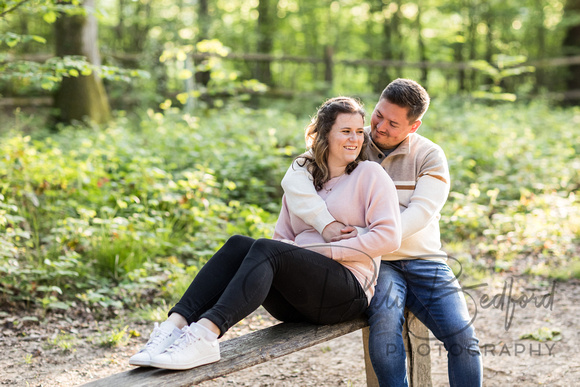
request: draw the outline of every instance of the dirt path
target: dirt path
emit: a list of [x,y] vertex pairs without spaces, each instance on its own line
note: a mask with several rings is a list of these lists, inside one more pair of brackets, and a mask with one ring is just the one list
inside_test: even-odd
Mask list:
[[[548,297],[542,298],[551,291],[551,284],[528,279],[497,275],[485,285],[473,290],[468,290],[466,297],[471,306],[483,356],[485,386],[529,386],[533,385],[572,386],[580,384],[580,280],[556,284],[553,302]],[[143,337],[133,338],[121,346],[109,349],[98,344],[113,331],[120,331],[125,325],[148,336],[150,324],[131,323],[123,317],[101,323],[59,315],[39,316],[24,312],[0,313],[0,385],[31,386],[73,386],[129,369],[127,359],[147,340]],[[365,386],[364,366],[360,332],[356,332],[300,352],[205,383],[201,386]],[[434,386],[447,386],[446,352],[437,341],[432,341],[429,348],[433,366],[432,375]],[[264,311],[260,310],[229,331],[228,338],[276,323]],[[544,342],[528,339],[520,339],[521,335],[537,332],[541,327],[560,332],[561,340]],[[512,298],[521,302],[513,308],[513,316],[506,314],[507,296],[511,288]],[[492,301],[498,306],[505,287],[504,311],[493,306]],[[532,300],[523,308],[526,299]],[[510,314],[514,304],[509,305]]]

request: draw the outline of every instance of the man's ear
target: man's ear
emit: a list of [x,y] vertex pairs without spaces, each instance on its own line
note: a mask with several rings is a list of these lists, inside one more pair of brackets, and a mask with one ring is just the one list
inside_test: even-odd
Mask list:
[[420,120],[416,120],[412,125],[412,127],[410,133],[412,133],[416,132],[422,123],[422,121]]

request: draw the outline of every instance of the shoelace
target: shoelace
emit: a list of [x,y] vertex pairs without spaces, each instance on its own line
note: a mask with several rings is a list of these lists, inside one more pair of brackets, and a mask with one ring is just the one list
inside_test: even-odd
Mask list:
[[150,339],[146,345],[147,348],[158,345],[162,341],[171,334],[159,328],[159,324],[156,322],[154,325],[154,329]]
[[182,329],[183,331],[182,335],[165,351],[170,352],[174,352],[183,348],[189,344],[201,339],[199,335],[193,330],[192,330],[190,326],[186,326]]

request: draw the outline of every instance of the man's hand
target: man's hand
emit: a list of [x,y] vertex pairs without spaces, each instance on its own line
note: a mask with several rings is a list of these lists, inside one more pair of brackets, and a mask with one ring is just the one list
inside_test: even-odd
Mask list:
[[338,241],[351,238],[357,236],[358,233],[355,227],[351,226],[347,226],[338,221],[334,221],[326,226],[323,231],[322,234],[323,239],[327,242]]

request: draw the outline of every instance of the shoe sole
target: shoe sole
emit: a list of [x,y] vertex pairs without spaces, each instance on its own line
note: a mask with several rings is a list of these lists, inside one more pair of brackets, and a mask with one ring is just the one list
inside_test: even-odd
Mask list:
[[200,366],[212,363],[219,361],[221,357],[219,353],[216,355],[211,355],[206,357],[202,359],[197,359],[193,362],[184,364],[164,363],[151,361],[149,366],[163,369],[176,370],[186,370]]
[[151,366],[150,361],[137,361],[133,360],[135,361],[129,361],[129,364],[135,366],[145,367],[149,367]]

